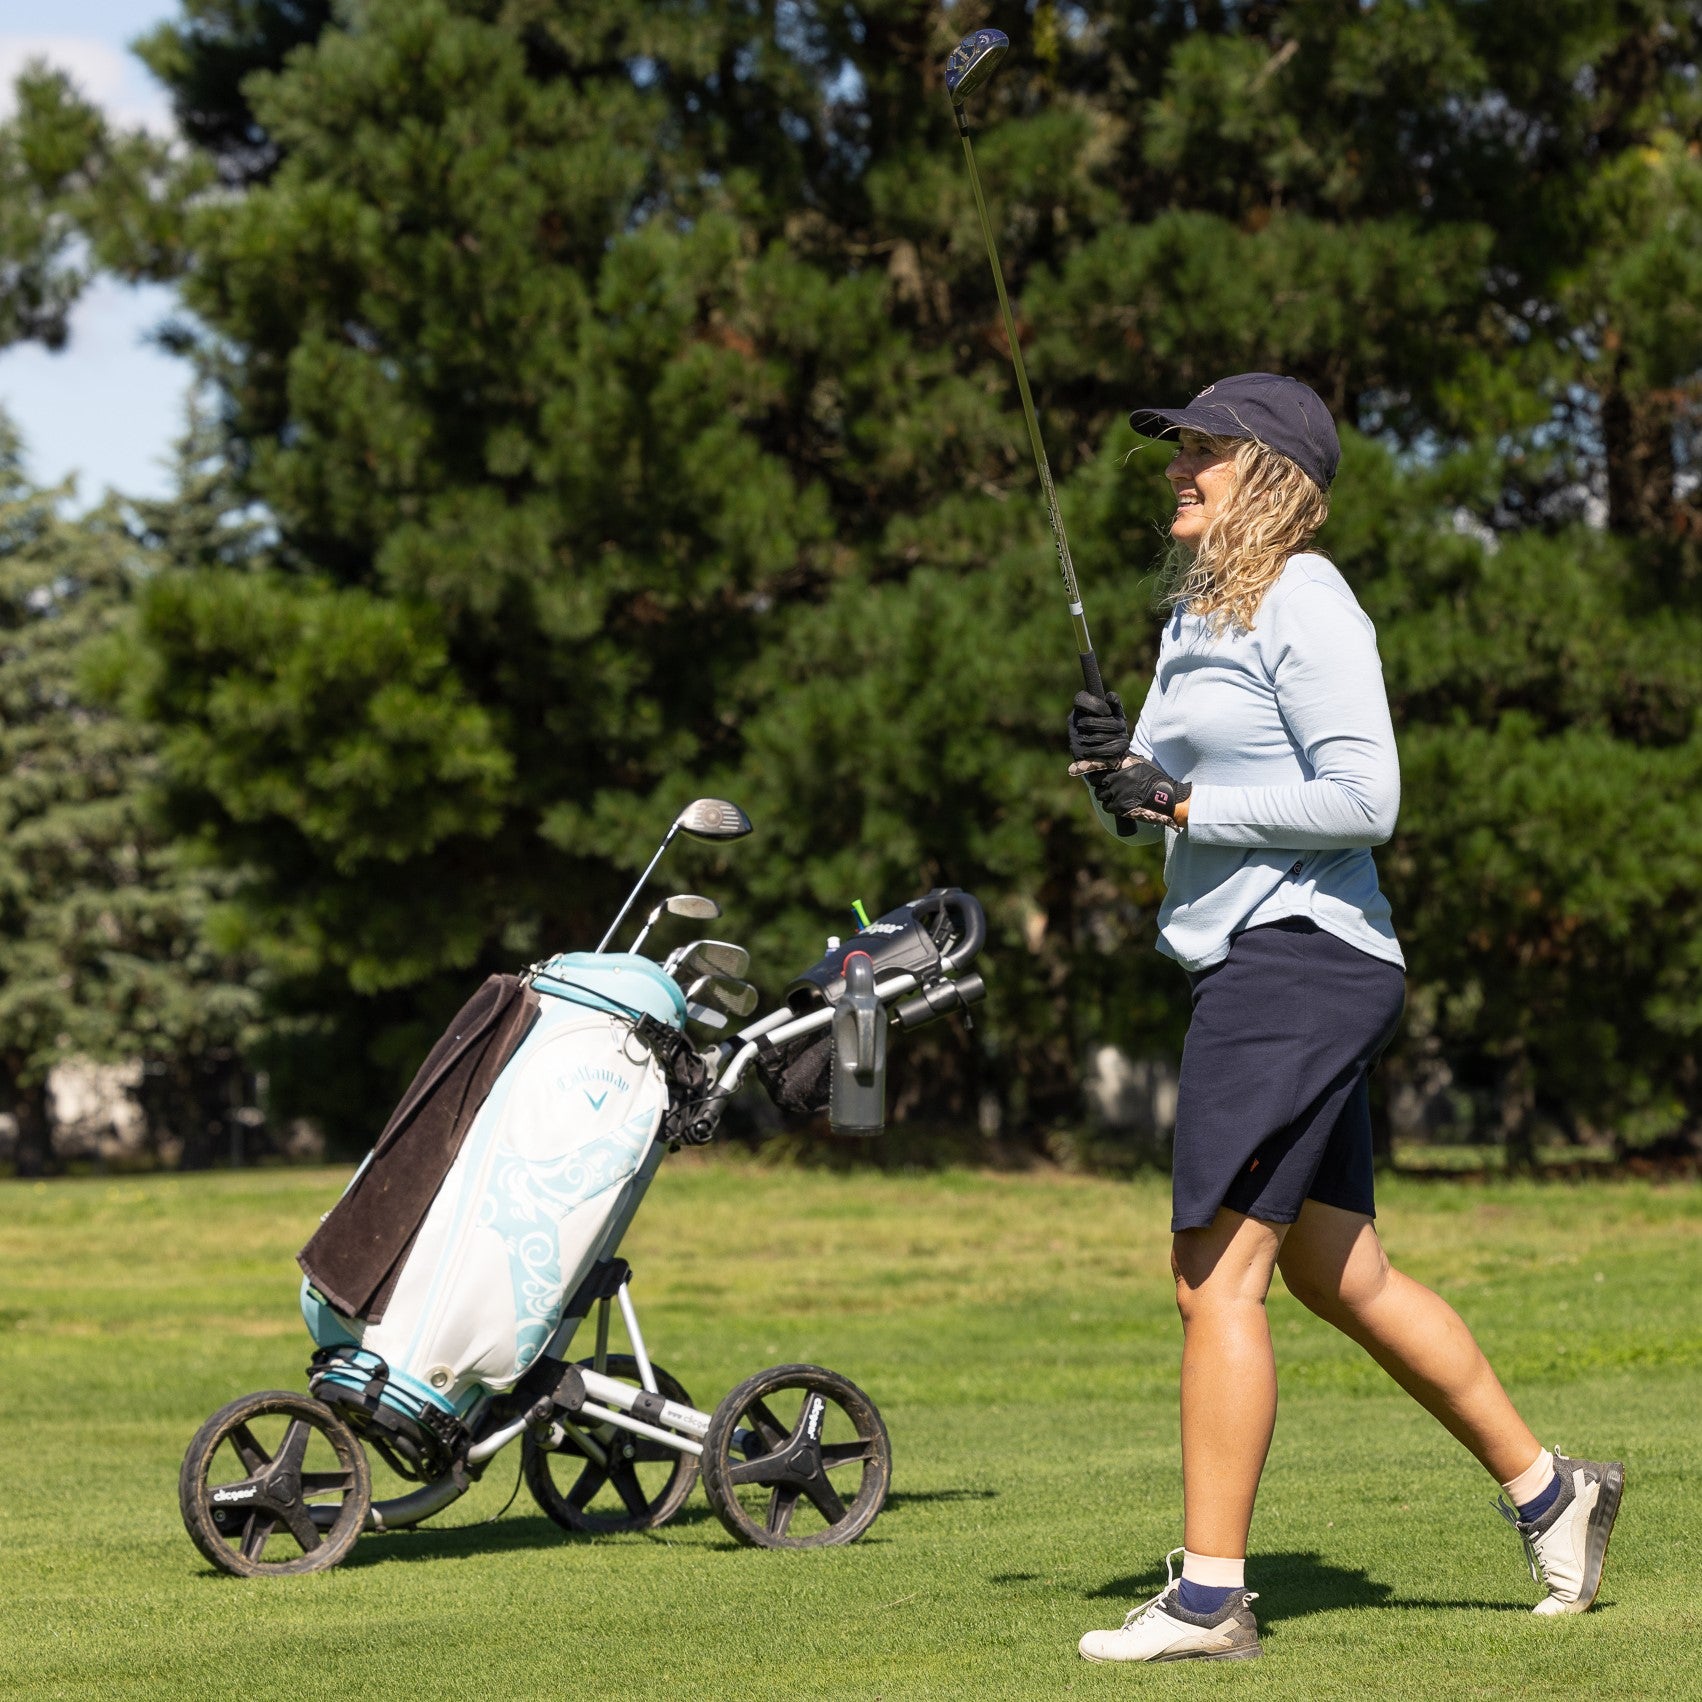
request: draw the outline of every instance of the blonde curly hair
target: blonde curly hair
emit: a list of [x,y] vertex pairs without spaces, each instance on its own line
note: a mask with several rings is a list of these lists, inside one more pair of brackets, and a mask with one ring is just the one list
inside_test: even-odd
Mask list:
[[1211,523],[1193,551],[1172,540],[1163,566],[1164,606],[1188,605],[1190,612],[1206,617],[1215,636],[1234,626],[1250,632],[1263,595],[1278,580],[1289,557],[1309,544],[1329,516],[1330,495],[1291,459],[1255,440],[1207,438],[1211,450],[1230,459],[1236,473],[1233,499]]

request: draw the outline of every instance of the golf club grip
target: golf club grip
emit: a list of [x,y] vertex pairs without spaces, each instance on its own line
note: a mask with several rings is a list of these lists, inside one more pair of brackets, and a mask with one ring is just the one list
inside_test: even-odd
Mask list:
[[1091,695],[1104,699],[1106,693],[1095,651],[1090,649],[1078,655],[1085,689]]

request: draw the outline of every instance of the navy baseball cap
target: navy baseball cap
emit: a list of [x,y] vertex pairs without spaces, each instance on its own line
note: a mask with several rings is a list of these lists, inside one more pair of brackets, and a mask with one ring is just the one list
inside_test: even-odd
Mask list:
[[1182,408],[1139,408],[1130,415],[1131,425],[1145,436],[1157,437],[1186,428],[1215,438],[1255,439],[1295,462],[1321,487],[1328,491],[1340,463],[1340,444],[1333,419],[1321,399],[1309,386],[1291,377],[1267,373],[1246,373],[1220,380],[1208,386]]

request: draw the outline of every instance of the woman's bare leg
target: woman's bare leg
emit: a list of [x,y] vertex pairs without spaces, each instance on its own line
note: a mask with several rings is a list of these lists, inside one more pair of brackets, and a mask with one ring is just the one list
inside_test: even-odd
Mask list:
[[1209,1227],[1178,1232],[1173,1239],[1172,1264],[1185,1334],[1180,1387],[1186,1547],[1196,1554],[1232,1558],[1244,1557],[1256,1491],[1274,1428],[1277,1386],[1265,1301],[1286,1226],[1264,1223],[1223,1208]]
[[1391,1266],[1369,1217],[1308,1200],[1281,1245],[1279,1264],[1288,1290],[1309,1309],[1361,1345],[1380,1366],[1458,1439],[1499,1483],[1509,1483],[1536,1461],[1542,1448],[1512,1404],[1465,1323],[1443,1299]]

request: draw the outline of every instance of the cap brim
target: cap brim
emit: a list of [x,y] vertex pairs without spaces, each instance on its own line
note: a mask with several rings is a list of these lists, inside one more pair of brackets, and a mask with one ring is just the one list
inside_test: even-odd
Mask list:
[[1208,437],[1221,438],[1252,438],[1255,434],[1242,426],[1233,413],[1224,408],[1211,405],[1201,406],[1196,403],[1183,408],[1147,408],[1134,410],[1128,418],[1136,431],[1150,437],[1159,437],[1184,429],[1190,429]]
[[1149,437],[1159,437],[1191,424],[1187,408],[1138,408],[1129,415],[1130,424],[1137,432]]

